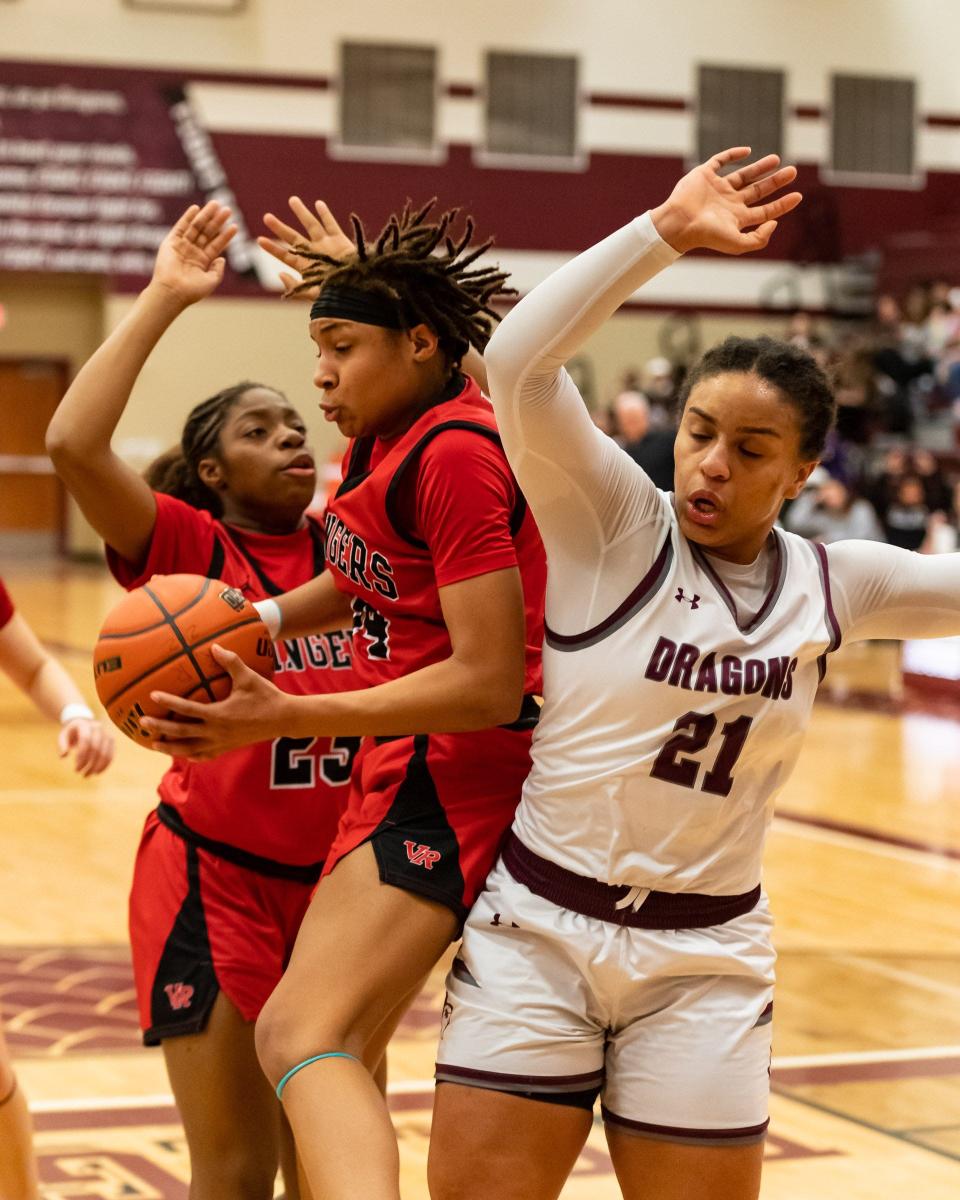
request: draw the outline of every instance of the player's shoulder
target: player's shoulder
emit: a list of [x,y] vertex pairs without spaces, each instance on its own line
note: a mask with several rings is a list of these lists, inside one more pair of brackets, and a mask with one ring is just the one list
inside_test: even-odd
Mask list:
[[487,468],[493,466],[509,473],[509,467],[496,429],[484,423],[471,423],[466,420],[439,427],[433,435],[424,441],[419,455],[422,469],[453,474],[463,473],[469,475],[480,467]]

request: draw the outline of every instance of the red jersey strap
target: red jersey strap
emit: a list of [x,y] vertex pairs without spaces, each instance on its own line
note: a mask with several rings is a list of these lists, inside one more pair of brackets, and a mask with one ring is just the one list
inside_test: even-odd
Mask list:
[[[499,435],[495,430],[484,424],[463,419],[453,419],[435,425],[428,429],[406,455],[396,468],[386,491],[385,502],[387,515],[393,529],[401,539],[420,549],[427,549],[427,543],[415,536],[405,525],[400,516],[398,500],[398,494],[407,470],[414,465],[427,446],[438,436],[447,430],[464,430],[477,433],[493,442],[502,450],[502,443]],[[511,514],[509,527],[511,536],[515,538],[522,525],[527,509],[526,498],[515,483],[515,501]]]
[[[225,563],[225,548],[222,539],[226,539],[251,567],[267,595],[281,595],[287,590],[277,584],[269,577],[261,564],[238,530],[233,528],[229,532],[225,529],[214,532],[214,543],[210,561],[205,574],[210,578],[219,579]],[[306,519],[313,550],[313,570],[315,575],[321,574],[325,566],[324,537],[322,526],[311,516],[307,514]]]

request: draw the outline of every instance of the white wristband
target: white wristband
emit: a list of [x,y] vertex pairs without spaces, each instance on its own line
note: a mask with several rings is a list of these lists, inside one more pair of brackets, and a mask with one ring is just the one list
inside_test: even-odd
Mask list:
[[253,606],[264,624],[272,640],[276,640],[282,625],[282,612],[277,601],[271,598],[253,602]]
[[70,702],[63,707],[60,713],[59,720],[61,725],[65,724],[71,721],[79,719],[94,720],[96,716],[91,709],[85,704],[81,702]]

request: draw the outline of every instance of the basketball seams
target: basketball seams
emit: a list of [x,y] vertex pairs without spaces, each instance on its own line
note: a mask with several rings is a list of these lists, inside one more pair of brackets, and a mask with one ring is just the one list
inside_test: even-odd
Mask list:
[[[176,617],[167,610],[162,602],[147,584],[143,587],[144,592],[156,605],[182,647],[182,651],[194,669],[211,702],[215,702],[216,698],[203,671],[194,654],[176,623]],[[186,611],[201,600],[209,588],[210,580],[205,578],[198,593],[192,602],[184,607],[177,616]]]
[[[118,692],[103,701],[104,708],[108,708],[119,701],[122,696],[132,688],[140,684],[150,676],[185,655],[183,649],[179,649],[167,658],[155,664],[142,674],[126,683]],[[245,628],[260,621],[259,615],[254,615],[241,622],[237,622],[206,635],[198,641],[189,643],[182,639],[181,644],[188,652],[199,649],[220,637],[237,630]],[[190,694],[205,686],[205,682],[211,683],[225,676],[223,672],[211,678],[203,674],[198,665],[194,663],[195,668],[202,677],[196,686],[192,688]]]
[[[161,620],[154,624],[135,629],[112,633],[101,632],[98,640],[121,640],[125,638],[136,637],[159,629],[169,624],[168,614],[146,584],[142,589],[160,610],[162,615]],[[181,608],[169,615],[174,621],[201,601],[206,595],[211,582],[210,578],[205,578],[197,594]]]
[[[249,663],[256,672],[268,675],[276,662],[265,648],[271,644],[255,608],[221,581],[207,576],[178,575],[154,578],[129,594],[112,632],[101,631],[101,642],[94,658],[98,694],[113,722],[133,740],[146,736],[137,717],[164,715],[147,699],[151,690],[169,691],[194,701],[215,702],[229,692],[230,676],[211,656],[210,644],[219,642]],[[125,624],[138,626],[119,632],[127,612],[131,615]],[[103,692],[112,685],[114,690],[108,697]],[[159,621],[154,621],[151,613],[159,614]]]

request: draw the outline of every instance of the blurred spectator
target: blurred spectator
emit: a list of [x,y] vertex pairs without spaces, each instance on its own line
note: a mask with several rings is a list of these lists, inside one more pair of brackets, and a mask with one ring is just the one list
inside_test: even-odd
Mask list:
[[872,344],[872,364],[877,374],[877,386],[883,412],[881,426],[888,431],[910,433],[912,426],[911,390],[924,378],[930,376],[934,366],[928,350],[927,319],[929,315],[929,304],[924,289],[913,289],[908,297],[905,318],[895,297],[885,294],[877,296]]
[[883,540],[883,531],[873,508],[867,500],[858,497],[839,480],[831,478],[823,468],[817,468],[810,477],[804,490],[794,502],[785,516],[784,523],[788,529],[800,535],[822,543],[828,543],[850,538],[873,540]]
[[960,547],[960,479],[953,486],[951,503],[947,509],[931,512],[927,527],[927,537],[920,550],[926,553],[941,553],[956,552]]
[[650,407],[650,421],[652,429],[663,429],[670,428],[673,422],[673,413],[678,392],[676,374],[669,359],[661,356],[648,360],[644,366],[642,379],[643,383],[641,390],[646,397]]
[[872,348],[866,340],[859,338],[849,338],[835,360],[833,368],[834,389],[838,407],[836,428],[839,436],[845,441],[862,445],[869,442],[875,427],[874,412],[877,405],[877,391]]
[[930,511],[926,503],[923,484],[917,476],[906,476],[901,480],[893,503],[889,505],[884,518],[884,529],[888,543],[910,550],[919,550],[926,540]]
[[935,456],[925,448],[915,447],[911,455],[913,471],[922,484],[925,502],[929,510],[947,510],[951,507],[952,495],[947,479]]
[[614,413],[619,441],[624,450],[643,468],[656,486],[665,491],[672,491],[674,484],[674,445],[676,437],[675,429],[651,429],[651,409],[646,397],[640,392],[623,392],[614,401]]
[[894,446],[887,449],[881,461],[881,469],[874,477],[868,490],[868,495],[876,510],[882,519],[890,505],[896,497],[900,484],[904,477],[910,473],[911,465],[907,450],[901,446]]

